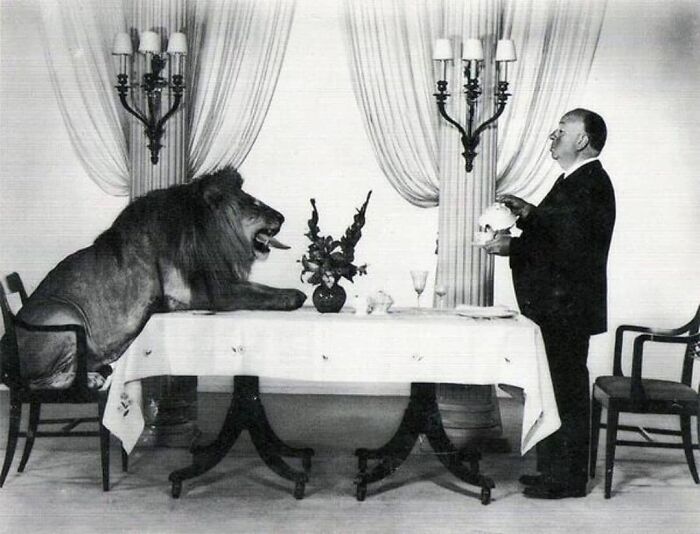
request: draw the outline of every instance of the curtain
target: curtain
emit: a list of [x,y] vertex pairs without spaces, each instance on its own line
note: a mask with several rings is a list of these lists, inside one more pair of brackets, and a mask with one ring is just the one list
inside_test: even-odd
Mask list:
[[[186,155],[189,178],[227,165],[240,166],[254,144],[268,110],[281,68],[292,22],[295,4],[293,0],[240,1],[214,0],[185,1],[187,11],[185,27],[178,29],[188,34],[189,53],[187,57],[186,90],[183,108],[178,114],[186,113],[186,124],[177,131],[189,132]],[[131,161],[149,161],[142,135],[143,127],[121,109],[115,89],[116,69],[110,50],[115,33],[131,30],[131,9],[141,10],[148,15],[152,9],[168,11],[168,6],[154,7],[148,1],[112,0],[40,0],[42,36],[53,87],[75,151],[88,175],[108,194],[137,196],[155,187],[165,187],[172,173],[163,168],[152,178],[142,171],[131,181],[130,156],[136,151],[143,152]],[[166,123],[166,136],[171,122]]]
[[439,189],[438,152],[438,119],[432,94],[435,90],[432,63],[432,43],[437,35],[435,10],[431,9],[429,0],[415,2],[358,0],[345,0],[346,44],[355,94],[378,164],[390,183],[403,198],[415,206],[432,207],[438,205]]
[[584,88],[597,47],[606,8],[606,0],[584,1],[507,0],[504,4],[502,23],[502,34],[513,39],[518,47],[518,60],[511,86],[513,94],[504,114],[498,121],[498,170],[497,189],[499,193],[508,193],[527,198],[544,195],[555,174],[555,164],[548,152],[548,133],[552,131],[563,113],[576,106],[577,95]]
[[90,178],[106,193],[120,196],[129,194],[129,162],[125,120],[120,111],[114,88],[116,73],[111,54],[112,39],[115,34],[127,30],[121,0],[103,0],[99,3],[89,0],[54,0],[39,2],[41,16],[40,33],[46,56],[49,73],[61,113],[77,155]]
[[208,0],[196,2],[191,38],[198,53],[189,57],[190,101],[188,108],[188,121],[190,130],[189,153],[189,175],[193,177],[209,172],[225,165],[240,166],[256,140],[272,99],[283,61],[293,18],[295,2],[287,0],[245,1]]

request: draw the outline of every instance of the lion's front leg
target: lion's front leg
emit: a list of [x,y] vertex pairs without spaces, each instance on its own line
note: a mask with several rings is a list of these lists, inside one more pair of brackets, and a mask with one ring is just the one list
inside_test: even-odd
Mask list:
[[303,292],[297,289],[283,289],[250,282],[236,282],[227,288],[224,294],[217,294],[211,298],[206,295],[192,295],[191,308],[208,309],[220,311],[243,310],[293,310],[302,306],[307,297]]

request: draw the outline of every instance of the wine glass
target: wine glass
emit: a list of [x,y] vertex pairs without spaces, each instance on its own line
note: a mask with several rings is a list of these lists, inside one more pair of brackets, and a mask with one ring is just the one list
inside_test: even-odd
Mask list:
[[447,287],[444,285],[440,284],[435,286],[434,290],[436,295],[438,296],[439,300],[438,304],[440,308],[442,308],[443,302],[443,297],[446,295],[447,291]]
[[411,270],[410,273],[412,278],[414,290],[416,291],[417,295],[417,307],[420,308],[420,297],[425,288],[428,272],[429,271],[423,270]]

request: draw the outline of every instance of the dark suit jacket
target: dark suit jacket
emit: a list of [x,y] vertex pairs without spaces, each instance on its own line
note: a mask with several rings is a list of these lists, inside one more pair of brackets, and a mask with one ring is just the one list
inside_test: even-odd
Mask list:
[[521,312],[543,327],[562,328],[584,334],[595,334],[607,331],[607,258],[615,220],[615,198],[612,183],[598,160],[586,164],[555,185],[539,205],[518,225],[522,230],[521,236],[511,240],[510,261],[516,295]]

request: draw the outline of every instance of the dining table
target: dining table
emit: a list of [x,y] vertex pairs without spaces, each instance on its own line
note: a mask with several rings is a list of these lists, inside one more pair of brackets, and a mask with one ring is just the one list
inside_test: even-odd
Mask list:
[[[468,444],[457,449],[450,441],[443,429],[435,394],[437,384],[506,384],[523,390],[521,455],[558,428],[560,423],[541,332],[535,323],[518,313],[479,313],[479,309],[392,308],[386,313],[358,314],[348,305],[339,313],[320,313],[309,305],[293,311],[221,311],[193,310],[153,314],[126,351],[113,365],[103,423],[130,453],[145,428],[141,380],[152,376],[233,376],[234,387],[229,409],[217,438],[209,444],[192,446],[192,464],[171,473],[172,497],[180,497],[183,481],[203,474],[224,458],[243,430],[248,430],[259,455],[274,472],[295,483],[294,497],[303,498],[314,449],[292,447],[283,442],[270,426],[260,399],[259,378],[331,384],[342,383],[411,384],[410,400],[396,434],[379,449],[357,449],[358,473],[354,480],[357,500],[365,499],[368,484],[389,476],[405,460],[419,435],[425,435],[440,461],[461,480],[481,487],[481,502],[489,503],[494,482],[478,471],[479,453]],[[284,457],[302,458],[303,470],[292,469]],[[378,464],[368,471],[368,460],[378,460]]]

